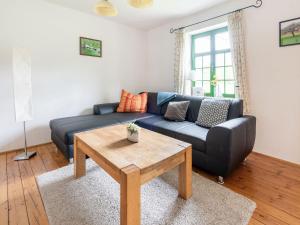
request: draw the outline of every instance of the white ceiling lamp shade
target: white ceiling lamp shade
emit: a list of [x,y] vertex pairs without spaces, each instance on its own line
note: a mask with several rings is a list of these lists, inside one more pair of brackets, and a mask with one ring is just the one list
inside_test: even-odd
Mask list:
[[96,14],[103,16],[107,16],[111,17],[119,15],[118,14],[118,10],[107,0],[103,0],[101,1],[95,5],[95,10]]
[[136,8],[145,8],[149,7],[153,5],[153,0],[128,0],[128,3],[132,6]]

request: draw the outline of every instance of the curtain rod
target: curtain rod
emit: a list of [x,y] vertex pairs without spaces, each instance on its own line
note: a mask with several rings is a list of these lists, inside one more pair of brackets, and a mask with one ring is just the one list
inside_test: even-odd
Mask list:
[[263,2],[262,0],[257,0],[255,4],[251,5],[241,8],[235,10],[227,13],[225,13],[221,15],[216,16],[205,20],[201,21],[188,25],[177,28],[176,29],[172,28],[170,29],[170,33],[173,33],[178,30],[185,29],[185,28],[200,24],[217,18],[222,17],[226,15],[228,15],[236,12],[250,8],[260,8],[262,6]]

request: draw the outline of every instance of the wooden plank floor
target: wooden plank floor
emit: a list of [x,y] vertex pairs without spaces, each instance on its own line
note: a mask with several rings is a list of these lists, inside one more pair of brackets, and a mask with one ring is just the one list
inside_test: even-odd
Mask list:
[[[250,222],[251,225],[260,224],[285,224],[300,225],[300,166],[279,160],[255,153],[252,153],[248,158],[246,164],[240,166],[229,178],[225,179],[225,186],[253,200],[257,203],[257,207]],[[60,152],[56,152],[53,143],[33,148],[39,154],[28,161],[17,162],[13,161],[13,157],[19,152],[14,151],[0,154],[0,225],[48,225],[47,218],[34,176],[59,168],[68,164]],[[215,179],[215,178],[201,171],[194,169],[194,170],[210,179]]]

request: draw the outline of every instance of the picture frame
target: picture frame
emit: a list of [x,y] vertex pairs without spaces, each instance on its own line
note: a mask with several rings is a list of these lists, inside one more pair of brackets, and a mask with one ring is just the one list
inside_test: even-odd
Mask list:
[[100,40],[93,39],[84,37],[80,37],[79,42],[80,51],[80,55],[86,56],[97,57],[102,57],[102,41]]
[[300,45],[300,17],[292,19],[279,22],[279,43],[280,47],[285,47],[289,46]]

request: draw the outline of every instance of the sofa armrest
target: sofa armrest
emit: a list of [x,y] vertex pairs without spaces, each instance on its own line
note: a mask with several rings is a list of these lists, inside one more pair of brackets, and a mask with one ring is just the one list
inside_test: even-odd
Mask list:
[[94,115],[102,115],[111,113],[116,112],[117,108],[119,104],[120,103],[104,103],[106,104],[102,104],[94,105],[93,109]]
[[207,155],[225,163],[227,166],[227,171],[229,172],[235,168],[241,161],[243,161],[252,150],[254,146],[255,139],[256,133],[256,118],[252,116],[246,116],[230,120],[211,128],[208,133],[206,141],[206,150]]

